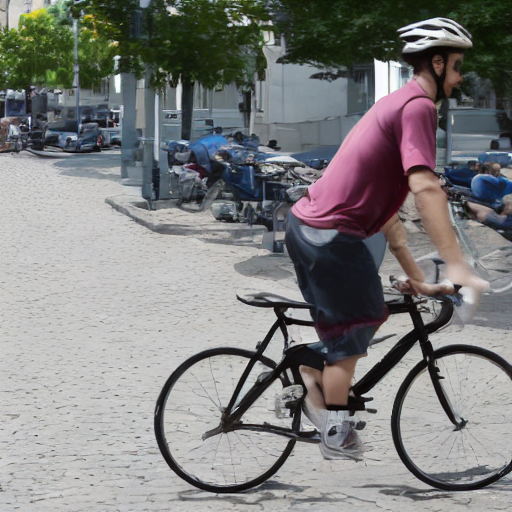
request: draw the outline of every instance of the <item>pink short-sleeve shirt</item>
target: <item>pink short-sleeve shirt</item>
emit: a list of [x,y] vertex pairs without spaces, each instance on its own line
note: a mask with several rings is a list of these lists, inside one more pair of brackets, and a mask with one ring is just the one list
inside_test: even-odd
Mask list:
[[319,229],[336,229],[341,232],[365,238],[377,232],[398,210],[405,199],[409,189],[407,175],[412,168],[418,166],[435,169],[435,162],[437,115],[435,104],[414,79],[399,90],[379,100],[365,115],[351,131],[319,180],[308,188],[308,195],[295,204],[292,210],[295,215],[306,224]]

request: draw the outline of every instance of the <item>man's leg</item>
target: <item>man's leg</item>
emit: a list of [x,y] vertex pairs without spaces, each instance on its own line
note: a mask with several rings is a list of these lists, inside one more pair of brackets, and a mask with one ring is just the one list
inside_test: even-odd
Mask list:
[[[349,411],[327,410],[325,426],[321,432],[322,442],[320,450],[325,459],[350,458],[354,460],[361,460],[364,447],[355,429],[354,418],[349,416]],[[353,379],[357,362],[362,355],[356,355],[325,366],[322,376],[322,385],[326,407],[335,406],[344,406],[348,405],[349,390]]]
[[301,365],[299,368],[302,378],[307,390],[307,396],[312,406],[318,409],[326,409],[324,398],[321,387],[322,387],[322,371],[306,366]]
[[336,362],[330,365],[326,365],[322,374],[322,386],[325,403],[328,405],[348,405],[349,390],[354,376],[357,360],[365,355],[357,355]]

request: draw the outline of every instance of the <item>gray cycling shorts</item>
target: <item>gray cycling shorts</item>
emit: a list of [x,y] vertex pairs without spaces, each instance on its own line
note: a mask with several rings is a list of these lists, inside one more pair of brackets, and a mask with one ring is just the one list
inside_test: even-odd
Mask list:
[[299,287],[306,301],[315,305],[312,315],[320,342],[309,345],[311,349],[323,356],[327,364],[366,353],[369,343],[378,328],[387,319],[387,309],[384,302],[383,292],[378,270],[372,255],[362,239],[333,230],[324,230],[313,228],[302,223],[290,212],[287,219],[286,246],[295,268]]

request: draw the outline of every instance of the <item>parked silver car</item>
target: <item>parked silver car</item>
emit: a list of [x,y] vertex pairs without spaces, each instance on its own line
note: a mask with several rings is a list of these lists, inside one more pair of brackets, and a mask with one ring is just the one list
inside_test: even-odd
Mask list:
[[100,151],[102,145],[102,141],[97,123],[85,123],[81,125],[79,134],[76,120],[60,120],[49,124],[46,134],[45,144],[49,146],[59,147],[65,151],[70,152],[85,152]]

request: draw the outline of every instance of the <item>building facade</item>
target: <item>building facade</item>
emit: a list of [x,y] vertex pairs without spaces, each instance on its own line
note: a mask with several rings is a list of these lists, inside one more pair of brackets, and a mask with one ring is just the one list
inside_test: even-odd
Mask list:
[[0,26],[3,27],[13,28],[17,29],[20,16],[27,13],[46,7],[50,5],[50,0],[0,0]]

